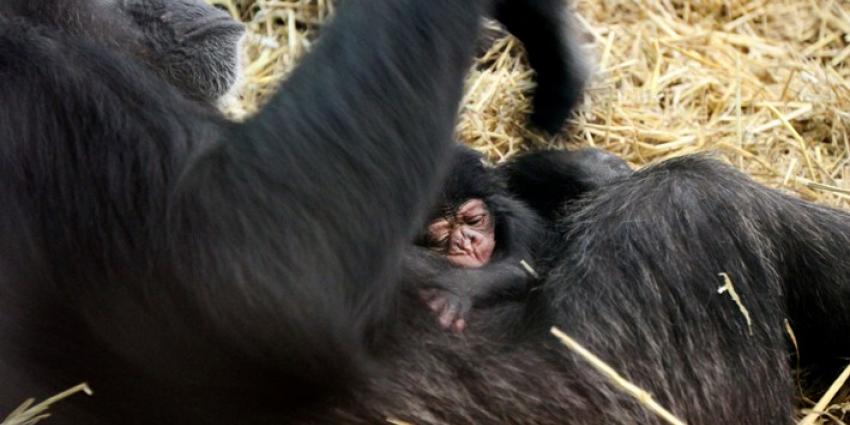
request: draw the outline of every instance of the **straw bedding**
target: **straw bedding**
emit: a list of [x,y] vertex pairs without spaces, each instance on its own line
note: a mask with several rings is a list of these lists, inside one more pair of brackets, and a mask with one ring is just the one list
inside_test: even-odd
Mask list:
[[[497,161],[529,148],[545,146],[566,147],[597,146],[619,154],[637,167],[677,155],[710,151],[768,185],[795,192],[807,199],[845,208],[850,207],[850,137],[850,0],[579,0],[573,3],[577,18],[576,26],[595,70],[586,100],[570,128],[558,137],[546,138],[525,128],[531,78],[519,45],[511,37],[500,37],[480,58],[468,77],[466,96],[458,126],[459,138]],[[224,108],[236,118],[254,111],[315,40],[320,23],[334,12],[332,0],[213,0],[247,23],[253,32],[247,44],[248,76],[237,100]]]

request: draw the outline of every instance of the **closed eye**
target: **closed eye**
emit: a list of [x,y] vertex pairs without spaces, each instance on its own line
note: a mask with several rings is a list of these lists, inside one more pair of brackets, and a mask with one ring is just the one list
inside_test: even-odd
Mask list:
[[440,237],[429,236],[427,240],[427,247],[435,251],[440,252],[445,251],[447,248],[449,240],[449,234],[445,234]]
[[428,249],[440,254],[445,254],[448,250],[448,243],[447,245],[448,239],[444,239],[442,240],[433,242],[428,245]]

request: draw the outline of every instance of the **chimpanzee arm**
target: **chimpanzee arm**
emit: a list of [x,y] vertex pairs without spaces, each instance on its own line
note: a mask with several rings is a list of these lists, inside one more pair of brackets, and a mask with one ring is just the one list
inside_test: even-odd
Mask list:
[[221,341],[238,356],[249,357],[253,363],[270,361],[270,370],[283,370],[297,381],[336,386],[342,378],[360,373],[363,323],[380,316],[395,288],[401,249],[410,239],[435,189],[444,155],[449,148],[462,86],[481,15],[477,1],[432,0],[366,1],[345,1],[317,44],[260,114],[243,125],[231,125],[219,142],[197,157],[181,178],[170,212],[175,254],[184,259],[176,273],[183,282],[193,282],[195,294],[211,294],[197,303],[223,336]]
[[533,269],[529,270],[522,267],[522,260],[511,258],[476,269],[465,269],[455,268],[436,278],[433,287],[443,289],[465,298],[469,304],[468,308],[485,306],[490,303],[518,297],[524,294],[533,287],[536,281],[533,274]]
[[404,279],[407,289],[414,292],[434,313],[442,327],[459,332],[463,331],[466,319],[473,308],[520,297],[533,287],[536,281],[533,272],[522,267],[519,258],[505,258],[478,268],[460,268],[449,263],[443,256],[421,247],[413,246],[405,253],[404,268]]
[[477,268],[463,268],[452,265],[444,257],[425,248],[415,246],[409,248],[404,257],[404,278],[414,289],[433,289],[444,290],[465,298],[470,308],[476,304],[522,294],[534,284],[534,270],[523,268],[521,259],[512,257]]
[[632,171],[624,161],[612,154],[598,149],[584,149],[575,151],[557,150],[536,152],[520,156],[500,166],[500,170],[504,173],[509,192],[527,204],[544,218],[551,219],[556,216],[567,201],[576,199],[588,192],[610,183],[620,178],[630,175]]

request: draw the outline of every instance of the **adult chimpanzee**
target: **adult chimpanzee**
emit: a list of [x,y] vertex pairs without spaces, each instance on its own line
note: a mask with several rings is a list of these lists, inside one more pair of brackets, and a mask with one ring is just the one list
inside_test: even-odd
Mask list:
[[[51,419],[55,424],[174,423],[373,423],[390,416],[418,423],[653,423],[656,419],[547,337],[548,326],[560,325],[690,423],[788,423],[791,389],[781,322],[788,313],[798,331],[843,331],[849,320],[840,302],[848,296],[848,215],[795,200],[762,188],[723,166],[693,158],[668,162],[599,189],[557,220],[561,238],[549,248],[551,269],[528,300],[491,309],[458,337],[437,328],[420,300],[404,298],[400,284],[401,254],[422,223],[446,161],[464,73],[486,1],[428,0],[352,0],[343,3],[318,44],[260,114],[243,124],[228,123],[198,107],[133,56],[87,33],[76,34],[0,17],[0,252],[0,407],[11,408],[25,397],[46,395],[85,379],[93,384],[97,395],[60,404]],[[529,41],[559,34],[560,1],[498,0],[495,9]],[[732,301],[716,293],[722,271],[731,277],[754,322],[751,330]],[[559,106],[578,90],[571,78],[539,81],[552,86]],[[845,346],[820,347],[801,337],[802,356],[846,352]],[[535,121],[553,128],[559,114],[538,106]],[[569,52],[559,40],[553,65],[569,69]]]
[[[546,249],[542,287],[517,302],[499,304],[499,308],[478,310],[461,339],[419,326],[420,315],[398,325],[389,377],[374,387],[392,396],[368,391],[359,402],[373,408],[372,418],[388,410],[404,420],[429,423],[656,423],[660,421],[546,336],[549,324],[559,325],[689,423],[790,423],[793,394],[783,320],[789,317],[798,335],[803,363],[829,368],[850,352],[847,342],[827,337],[845,331],[849,313],[842,302],[850,293],[850,267],[843,261],[850,238],[850,214],[806,203],[760,186],[736,171],[705,158],[691,157],[667,161],[588,194],[578,205],[567,205],[555,214],[558,236]],[[558,152],[534,155],[513,165],[512,192],[531,205],[544,205],[543,191],[523,177],[537,172],[557,182],[566,180]],[[752,322],[731,297],[717,292],[724,282],[719,273],[728,274]],[[563,195],[556,186],[545,182],[555,198]]]
[[[552,225],[546,225],[537,212],[554,222],[559,207],[632,172],[625,162],[613,155],[597,149],[531,153],[512,160],[496,168],[485,166],[481,155],[458,144],[438,197],[438,202],[431,212],[424,228],[417,237],[416,243],[405,256],[404,278],[434,312],[442,326],[459,333],[465,328],[467,314],[473,306],[481,307],[525,296],[527,291],[533,288],[539,274],[534,268],[535,259],[543,256]],[[534,203],[535,212],[511,193],[510,187],[522,192],[525,198]],[[529,195],[528,190],[539,191]]]
[[[10,407],[26,394],[44,394],[84,378],[99,389],[99,400],[73,403],[57,421],[99,423],[193,420],[207,423],[269,417],[278,421],[306,400],[323,399],[331,389],[350,390],[350,381],[363,379],[371,355],[363,341],[367,325],[386,319],[398,287],[399,251],[412,237],[437,182],[450,140],[464,72],[487,1],[352,1],[342,6],[336,22],[264,111],[242,126],[227,122],[193,101],[218,97],[232,81],[231,72],[212,73],[197,80],[183,78],[204,69],[205,56],[179,61],[179,52],[217,56],[204,46],[221,45],[224,57],[233,52],[237,29],[194,2],[76,0],[65,2],[9,0],[0,5],[0,200],[5,206],[0,213],[0,311],[0,373],[3,377],[0,405]],[[556,128],[579,93],[581,77],[574,72],[572,52],[562,37],[562,5],[555,1],[510,1],[495,2],[495,12],[528,44],[531,64],[539,64],[541,93],[532,120],[543,128]],[[264,397],[280,398],[282,391],[300,396],[285,403],[263,404]],[[156,401],[167,392],[175,401]]]

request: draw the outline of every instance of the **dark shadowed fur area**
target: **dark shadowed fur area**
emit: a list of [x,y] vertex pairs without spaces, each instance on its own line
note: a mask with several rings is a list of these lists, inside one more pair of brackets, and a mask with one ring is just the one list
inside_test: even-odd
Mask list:
[[[513,178],[512,194],[550,217],[552,235],[539,259],[540,289],[480,311],[461,336],[441,330],[422,301],[404,292],[402,255],[422,225],[446,172],[462,85],[483,16],[493,14],[530,45],[531,64],[542,67],[532,123],[549,130],[558,128],[580,93],[581,83],[562,25],[564,5],[559,1],[347,0],[316,45],[261,112],[242,124],[226,121],[204,104],[186,83],[113,35],[101,36],[108,22],[76,26],[62,20],[36,21],[17,5],[67,14],[53,2],[1,2],[0,25],[0,410],[11,410],[28,397],[42,398],[85,380],[96,396],[72,398],[55,407],[51,424],[183,424],[380,423],[392,417],[418,424],[503,423],[635,424],[660,421],[558,344],[547,331],[557,324],[690,424],[790,424],[793,384],[782,320],[789,318],[801,338],[801,359],[826,368],[849,351],[843,342],[818,345],[818,337],[843,332],[850,320],[842,302],[850,296],[847,213],[806,203],[766,189],[725,166],[703,158],[679,158],[616,180],[562,205],[546,205],[539,196],[572,197],[561,193],[565,169],[557,156],[517,163],[516,175],[546,174],[547,191]],[[729,275],[753,321],[749,324],[734,301],[716,291],[723,283],[720,273]],[[76,0],[70,10],[110,10],[127,2]],[[152,43],[142,27],[116,25]],[[224,25],[179,34],[220,34]]]

